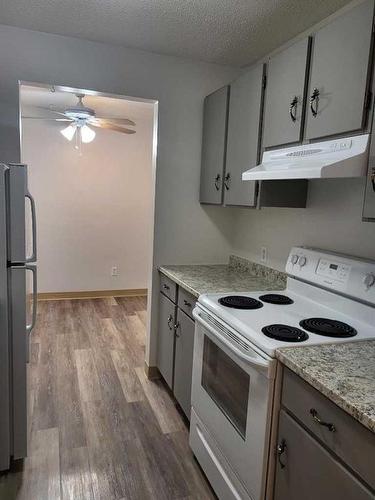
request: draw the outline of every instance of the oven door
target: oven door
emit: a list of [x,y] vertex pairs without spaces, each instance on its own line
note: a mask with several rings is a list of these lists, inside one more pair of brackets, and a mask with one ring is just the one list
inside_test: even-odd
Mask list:
[[[193,370],[192,403],[193,409],[203,424],[209,435],[207,438],[212,440],[225,460],[253,500],[261,500],[264,490],[268,458],[271,416],[274,384],[275,360],[260,354],[258,350],[229,328],[223,325],[206,313],[199,305],[194,312],[196,321]],[[220,461],[217,456],[214,461]],[[226,464],[220,464],[224,469]]]

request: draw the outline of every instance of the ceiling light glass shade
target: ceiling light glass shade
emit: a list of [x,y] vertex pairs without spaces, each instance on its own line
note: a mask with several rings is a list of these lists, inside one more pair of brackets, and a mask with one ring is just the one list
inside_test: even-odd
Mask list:
[[96,135],[95,131],[94,131],[86,125],[83,125],[80,129],[82,142],[87,143],[89,143],[93,141]]
[[69,125],[69,126],[65,128],[60,131],[63,136],[68,140],[71,141],[73,138],[76,131],[76,126],[72,125]]

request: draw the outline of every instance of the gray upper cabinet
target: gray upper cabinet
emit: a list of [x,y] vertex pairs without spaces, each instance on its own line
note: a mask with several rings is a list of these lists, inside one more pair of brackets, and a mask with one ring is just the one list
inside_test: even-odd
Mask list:
[[227,205],[256,206],[256,182],[242,182],[242,173],[258,163],[259,137],[259,132],[261,113],[263,78],[263,65],[256,65],[232,84],[230,90],[230,100],[228,124],[227,154],[224,184],[224,203]]
[[170,388],[173,386],[173,365],[175,334],[174,328],[175,322],[175,304],[170,301],[170,300],[160,292],[159,297],[159,314],[158,337],[158,351],[157,355],[158,363],[158,369]]
[[202,144],[201,176],[200,191],[200,202],[211,204],[222,204],[223,198],[223,179],[225,164],[227,129],[228,103],[229,101],[229,87],[227,86],[220,89],[206,97],[204,103],[203,131]]
[[300,141],[302,136],[303,115],[305,86],[308,58],[309,46],[309,39],[307,38],[300,41],[283,51],[270,58],[268,63],[267,82],[265,97],[265,108],[263,142],[263,146],[267,148],[292,143],[296,143]]
[[194,321],[182,311],[178,310],[177,326],[176,331],[175,366],[174,379],[174,393],[176,398],[188,419],[190,420],[191,400],[192,369],[193,357],[194,333]]
[[366,96],[373,21],[373,0],[368,0],[333,21],[315,33],[313,44],[311,73],[308,96],[310,100],[307,113],[306,134],[306,139],[312,139],[359,130],[364,127],[366,116]]

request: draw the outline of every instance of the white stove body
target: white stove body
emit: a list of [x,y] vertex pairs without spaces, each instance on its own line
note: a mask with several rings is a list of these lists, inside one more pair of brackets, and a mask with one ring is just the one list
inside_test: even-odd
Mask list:
[[[202,295],[194,312],[196,323],[194,351],[190,445],[220,500],[264,500],[266,496],[266,482],[271,446],[270,439],[271,419],[274,401],[280,396],[275,393],[275,350],[281,347],[317,345],[326,343],[360,341],[375,337],[375,263],[305,248],[293,248],[285,266],[289,275],[286,290],[230,294],[240,295],[257,299],[264,294],[276,293],[286,295],[294,301],[290,305],[280,305],[265,303],[260,309],[242,310],[222,306],[217,300],[228,294],[212,294]],[[349,338],[337,338],[327,337],[308,332],[308,339],[301,342],[283,342],[264,336],[262,327],[272,324],[283,324],[301,329],[300,320],[313,317],[328,318],[346,323],[355,328],[357,335]]]

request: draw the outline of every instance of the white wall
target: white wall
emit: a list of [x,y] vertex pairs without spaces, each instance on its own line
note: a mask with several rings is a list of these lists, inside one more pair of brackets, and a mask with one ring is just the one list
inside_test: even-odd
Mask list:
[[330,179],[309,181],[308,204],[306,209],[289,209],[267,208],[260,210],[253,210],[237,209],[234,213],[234,224],[232,242],[232,253],[260,262],[260,246],[266,246],[268,250],[268,265],[283,271],[290,248],[294,245],[305,245],[349,254],[361,257],[375,259],[375,223],[361,221],[364,185],[366,179]]
[[[152,193],[152,153],[153,113],[151,108],[147,117],[137,120],[136,135],[126,135],[97,128],[94,142],[82,146],[83,150],[81,157],[72,142],[66,140],[59,132],[65,125],[43,120],[22,120],[22,161],[29,165],[29,187],[36,201],[37,210],[38,250],[38,287],[40,292],[85,291],[95,290],[147,288],[148,263],[151,257]],[[110,270],[113,265],[118,266],[120,275],[112,278]]]
[[[159,103],[158,152],[156,175],[155,234],[154,242],[153,275],[157,284],[156,266],[163,263],[184,262],[225,262],[230,251],[231,213],[221,208],[200,206],[198,202],[203,102],[204,96],[235,78],[240,70],[228,67],[192,61],[60,36],[29,31],[0,25],[0,66],[1,70],[0,87],[0,161],[18,161],[20,156],[18,122],[18,80],[55,84],[137,97],[158,99]],[[156,315],[152,316],[152,333],[147,351],[147,361],[154,365],[156,354]],[[159,292],[154,288],[151,300],[156,304]]]

